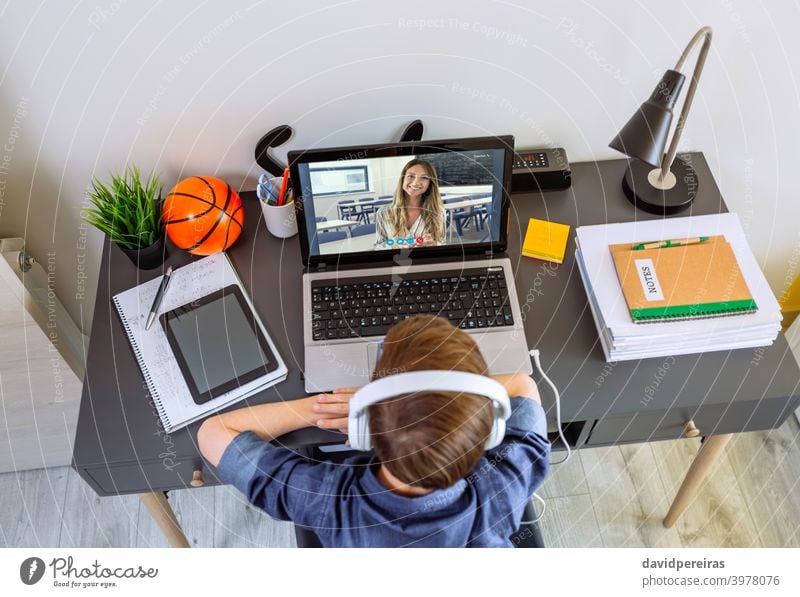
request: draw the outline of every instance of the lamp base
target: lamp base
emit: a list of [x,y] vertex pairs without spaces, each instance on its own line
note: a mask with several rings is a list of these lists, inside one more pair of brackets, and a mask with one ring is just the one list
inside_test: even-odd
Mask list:
[[689,163],[677,156],[669,170],[675,177],[675,185],[668,189],[658,189],[649,182],[648,177],[653,167],[641,161],[630,161],[625,173],[622,184],[625,195],[634,206],[647,212],[662,215],[669,215],[681,212],[689,207],[697,194],[698,190],[698,178],[696,173]]

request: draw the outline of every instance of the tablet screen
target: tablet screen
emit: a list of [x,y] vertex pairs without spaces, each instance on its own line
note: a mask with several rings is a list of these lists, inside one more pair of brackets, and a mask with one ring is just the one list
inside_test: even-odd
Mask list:
[[162,317],[162,323],[171,346],[195,401],[201,403],[210,400],[274,370],[277,364],[261,331],[238,286],[232,285],[204,298],[166,313]]

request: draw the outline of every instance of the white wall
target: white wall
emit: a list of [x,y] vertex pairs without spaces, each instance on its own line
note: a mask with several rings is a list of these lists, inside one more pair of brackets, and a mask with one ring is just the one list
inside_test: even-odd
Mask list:
[[101,235],[80,225],[79,210],[88,181],[135,161],[145,172],[156,167],[168,187],[189,174],[217,174],[240,188],[252,189],[259,171],[253,162],[253,145],[262,133],[278,123],[290,123],[298,132],[287,149],[372,142],[395,138],[406,123],[419,116],[426,123],[426,138],[512,133],[520,146],[564,145],[573,161],[620,157],[606,146],[700,25],[714,26],[715,40],[682,146],[705,151],[728,205],[740,213],[755,251],[777,293],[796,275],[800,248],[798,160],[800,43],[798,6],[788,2],[754,3],[738,0],[669,3],[652,0],[608,3],[458,2],[259,2],[234,0],[224,3],[168,2],[152,3],[98,0],[86,4],[22,1],[3,6],[0,29],[0,234],[25,236],[30,250],[40,261],[55,253],[58,294],[85,330],[91,318]]

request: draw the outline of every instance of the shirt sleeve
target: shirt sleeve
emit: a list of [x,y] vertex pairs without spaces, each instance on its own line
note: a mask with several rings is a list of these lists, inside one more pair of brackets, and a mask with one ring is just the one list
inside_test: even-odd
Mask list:
[[254,433],[248,431],[238,434],[224,452],[217,468],[221,479],[234,486],[246,496],[248,501],[274,518],[281,520],[290,520],[301,526],[318,527],[325,516],[325,510],[331,501],[327,495],[331,480],[336,476],[329,463],[310,463],[303,457],[288,449],[275,446],[258,438]]
[[540,403],[534,400],[526,398],[513,398],[511,401],[512,413],[510,417],[506,422],[507,429],[512,428],[517,430],[533,432],[546,439],[547,437],[547,425],[545,413]]
[[513,398],[511,401],[512,415],[506,422],[506,435],[501,444],[486,453],[486,457],[495,473],[495,481],[500,483],[500,489],[515,501],[528,499],[543,482],[548,472],[551,446],[547,436],[546,416],[542,407],[537,401],[526,398]]

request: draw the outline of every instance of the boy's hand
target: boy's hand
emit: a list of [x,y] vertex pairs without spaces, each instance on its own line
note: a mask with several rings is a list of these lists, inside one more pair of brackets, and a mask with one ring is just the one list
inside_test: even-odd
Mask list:
[[349,403],[353,395],[360,388],[356,387],[350,388],[337,388],[331,393],[319,394],[314,397],[314,403],[311,410],[321,417],[315,424],[322,429],[334,429],[346,434],[348,430]]

